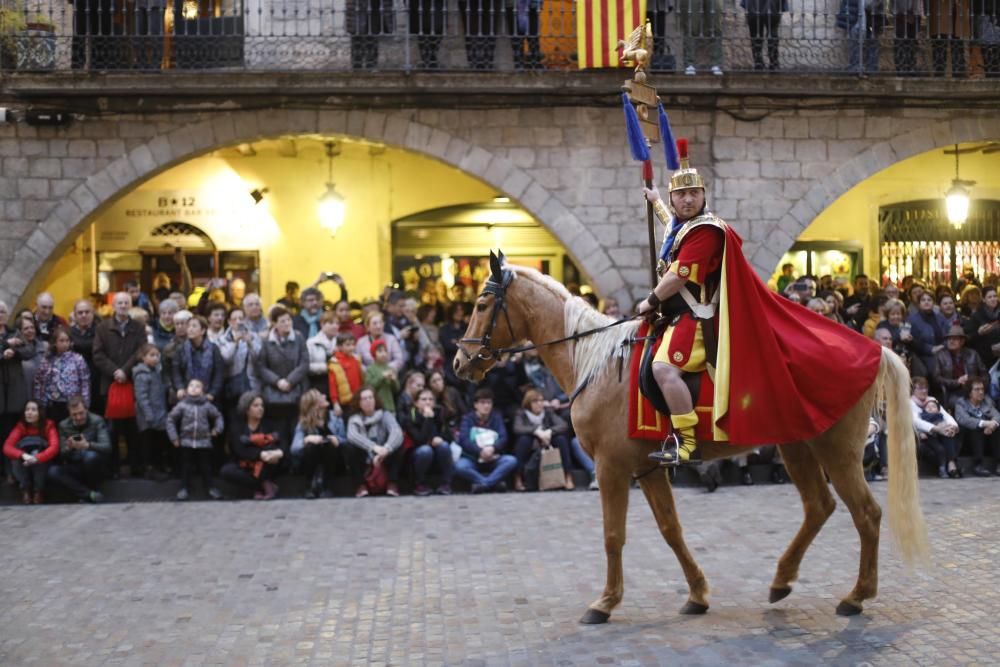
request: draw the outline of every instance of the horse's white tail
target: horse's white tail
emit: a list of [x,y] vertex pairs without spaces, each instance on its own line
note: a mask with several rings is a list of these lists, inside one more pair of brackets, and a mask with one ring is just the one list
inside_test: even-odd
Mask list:
[[928,540],[926,527],[919,501],[918,466],[915,435],[910,404],[910,380],[908,371],[901,359],[890,350],[883,348],[877,380],[877,397],[885,400],[887,439],[889,462],[888,501],[889,508],[888,521],[891,534],[904,561],[909,564],[926,561],[928,557]]

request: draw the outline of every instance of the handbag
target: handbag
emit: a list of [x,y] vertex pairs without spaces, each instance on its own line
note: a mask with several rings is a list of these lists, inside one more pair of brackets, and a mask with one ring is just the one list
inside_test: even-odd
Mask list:
[[539,489],[543,491],[557,489],[561,489],[565,488],[565,476],[563,471],[561,454],[559,449],[555,447],[549,446],[541,449],[540,459],[539,480]]
[[388,478],[383,464],[375,464],[373,463],[369,465],[364,477],[365,486],[371,495],[380,495],[386,492],[388,485]]
[[48,443],[43,437],[35,435],[30,435],[22,438],[17,442],[16,447],[22,452],[31,455],[36,455],[48,447]]
[[134,390],[132,382],[123,383],[113,382],[109,388],[105,413],[105,417],[110,420],[129,419],[136,417]]

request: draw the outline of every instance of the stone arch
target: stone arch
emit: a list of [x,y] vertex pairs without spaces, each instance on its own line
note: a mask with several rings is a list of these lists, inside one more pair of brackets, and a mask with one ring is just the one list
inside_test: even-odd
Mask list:
[[771,241],[767,244],[760,244],[749,258],[765,280],[771,274],[785,252],[790,249],[800,235],[820,213],[855,186],[877,173],[905,159],[945,146],[1000,137],[1000,119],[983,117],[960,117],[955,119],[935,121],[921,128],[907,132],[873,145],[831,172],[818,178],[802,198],[792,204],[780,220],[763,236]]
[[414,111],[387,113],[371,110],[285,110],[265,109],[221,115],[192,124],[182,124],[141,144],[86,178],[55,206],[17,251],[17,260],[0,272],[0,298],[13,302],[51,269],[58,257],[93,216],[135,186],[172,167],[220,147],[286,134],[334,134],[355,136],[423,154],[464,171],[510,196],[552,233],[569,252],[600,294],[628,299],[626,283],[597,238],[556,195],[532,179],[530,175],[512,161],[441,128],[413,120]]

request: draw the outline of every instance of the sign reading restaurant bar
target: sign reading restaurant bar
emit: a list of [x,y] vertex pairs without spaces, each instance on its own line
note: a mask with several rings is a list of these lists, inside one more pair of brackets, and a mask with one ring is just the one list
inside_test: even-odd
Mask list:
[[[154,235],[154,230],[176,223],[182,223],[200,229],[217,247],[235,250],[257,250],[259,244],[255,243],[253,206],[248,196],[246,202],[208,190],[139,190],[129,194],[114,204],[96,223],[99,251],[132,251],[144,247],[163,246],[167,241]],[[183,238],[168,241],[175,245],[186,246]]]
[[961,228],[956,228],[948,222],[943,198],[899,203],[881,207],[879,211],[880,261],[882,283],[892,282],[898,285],[902,278],[910,275],[929,286],[944,285],[953,286],[965,268],[970,267],[981,278],[1000,273],[1000,200],[971,200],[967,220]]

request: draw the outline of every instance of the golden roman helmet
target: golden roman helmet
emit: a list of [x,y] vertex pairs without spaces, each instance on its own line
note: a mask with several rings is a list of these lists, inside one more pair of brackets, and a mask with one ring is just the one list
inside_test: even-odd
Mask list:
[[680,164],[680,168],[674,172],[670,179],[669,186],[669,192],[697,188],[705,189],[705,184],[704,180],[697,170],[690,166],[688,154],[688,141],[684,138],[678,138],[676,142],[678,155]]

